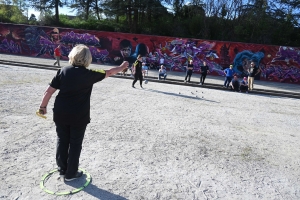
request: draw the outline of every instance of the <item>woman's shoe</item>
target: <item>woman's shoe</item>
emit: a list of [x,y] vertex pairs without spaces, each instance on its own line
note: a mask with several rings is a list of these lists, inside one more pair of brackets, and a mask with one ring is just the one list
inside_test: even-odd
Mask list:
[[82,171],[78,171],[75,175],[70,177],[66,175],[65,176],[65,181],[71,181],[76,179],[82,176],[83,174],[83,172]]

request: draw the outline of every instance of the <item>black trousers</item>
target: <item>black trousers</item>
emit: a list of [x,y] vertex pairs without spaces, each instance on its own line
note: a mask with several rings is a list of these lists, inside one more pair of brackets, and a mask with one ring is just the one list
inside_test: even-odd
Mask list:
[[[238,92],[240,90],[239,85],[233,85],[233,87],[232,86],[230,86],[231,87],[231,90]],[[234,88],[233,88],[234,87]]]
[[225,85],[228,89],[230,83],[232,79],[232,77],[230,77],[226,76],[225,78],[224,87]]
[[132,86],[134,86],[138,79],[140,80],[140,84],[142,87],[143,77],[142,73],[135,73],[134,78],[134,82],[133,80]]
[[81,153],[82,145],[83,140],[86,128],[87,125],[82,126],[80,127],[76,127],[68,125],[60,124],[56,123],[57,140],[56,157],[56,161],[58,166],[61,170],[65,171],[67,176],[72,176],[76,174],[78,170],[80,153]]
[[248,86],[242,85],[240,87],[241,92],[242,91],[248,91]]
[[[186,74],[185,81],[190,82],[191,77],[193,72],[191,71],[187,71]],[[188,81],[187,79],[188,77]]]
[[200,83],[204,84],[205,79],[207,75],[207,73],[201,73],[200,79]]

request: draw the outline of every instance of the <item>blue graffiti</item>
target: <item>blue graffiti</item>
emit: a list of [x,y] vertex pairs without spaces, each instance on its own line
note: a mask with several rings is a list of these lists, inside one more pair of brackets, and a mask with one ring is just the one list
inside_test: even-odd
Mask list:
[[40,51],[42,47],[40,42],[40,38],[44,38],[47,40],[51,40],[49,36],[40,28],[33,26],[29,26],[31,27],[27,27],[24,31],[25,34],[24,41],[20,42],[22,43],[22,49],[28,53],[31,54],[36,52],[40,52]]
[[239,75],[244,76],[248,75],[248,71],[250,62],[251,61],[255,62],[256,66],[259,66],[261,59],[264,58],[264,53],[260,52],[253,53],[253,52],[247,50],[241,51],[243,52],[238,53],[234,59],[233,66],[233,68]]

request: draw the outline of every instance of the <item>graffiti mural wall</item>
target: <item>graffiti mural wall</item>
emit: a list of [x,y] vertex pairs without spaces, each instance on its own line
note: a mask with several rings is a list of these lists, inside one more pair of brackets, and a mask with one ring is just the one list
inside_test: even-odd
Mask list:
[[157,67],[160,59],[164,58],[164,63],[168,70],[173,71],[185,71],[188,60],[193,59],[196,72],[205,60],[213,75],[224,76],[223,70],[232,64],[240,76],[247,76],[251,59],[261,68],[261,72],[255,79],[292,83],[300,83],[300,48],[242,43],[179,38],[120,33],[70,29],[65,28],[33,26],[6,24],[0,23],[0,53],[46,58],[53,58],[54,49],[60,43],[62,47],[62,59],[68,60],[68,55],[72,48],[77,44],[84,44],[90,47],[93,57],[93,62],[101,64],[118,65],[124,60],[133,63],[139,53],[144,57],[144,61],[153,68]]

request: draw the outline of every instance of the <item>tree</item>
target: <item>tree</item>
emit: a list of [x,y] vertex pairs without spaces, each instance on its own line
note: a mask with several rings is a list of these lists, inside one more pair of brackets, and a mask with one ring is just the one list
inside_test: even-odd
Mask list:
[[5,4],[1,4],[0,7],[0,18],[1,22],[16,23],[27,23],[27,17],[23,15],[22,11],[16,6],[14,5]]
[[31,14],[29,18],[29,24],[35,24],[37,20],[35,14]]
[[104,14],[119,23],[122,23],[124,27],[127,27],[128,31],[132,33],[138,33],[143,32],[143,29],[147,30],[146,32],[154,27],[152,22],[158,17],[162,19],[164,15],[168,14],[167,9],[163,6],[159,0],[123,0],[125,1],[119,0],[105,0],[101,5],[103,8]]
[[63,7],[63,6],[68,4],[68,0],[63,1],[61,0],[28,0],[31,7],[42,12],[44,12],[50,9],[55,9],[55,24],[59,24],[59,7]]
[[85,20],[88,20],[90,12],[91,4],[92,0],[73,0],[70,6],[73,10],[77,10],[77,14],[79,15],[83,15]]

